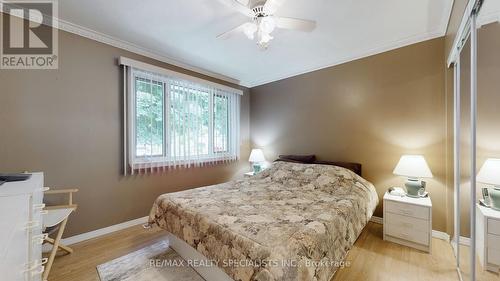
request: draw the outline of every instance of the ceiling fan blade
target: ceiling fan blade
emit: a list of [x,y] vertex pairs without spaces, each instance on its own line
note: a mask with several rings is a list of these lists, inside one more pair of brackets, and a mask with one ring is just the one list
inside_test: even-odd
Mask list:
[[309,32],[315,29],[316,25],[315,21],[301,19],[282,17],[277,17],[275,18],[276,22],[276,26],[279,28],[288,29],[298,30],[302,31]]
[[263,7],[264,12],[269,15],[273,15],[277,10],[279,7],[283,5],[283,3],[287,0],[267,0]]
[[253,18],[255,15],[253,11],[249,8],[238,1],[236,0],[217,0],[225,5],[232,8],[244,15],[248,16]]
[[228,31],[221,34],[216,37],[218,39],[227,39],[239,33],[243,33],[247,27],[248,25],[252,25],[252,23],[248,22],[243,24],[242,24]]

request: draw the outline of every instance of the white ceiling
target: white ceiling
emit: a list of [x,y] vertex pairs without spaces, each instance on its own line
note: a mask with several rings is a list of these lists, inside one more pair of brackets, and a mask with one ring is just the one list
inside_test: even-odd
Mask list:
[[477,23],[480,25],[484,25],[489,24],[495,22],[500,22],[500,1],[494,0],[486,0],[483,4],[478,17]]
[[246,21],[245,17],[217,0],[65,0],[59,2],[59,18],[81,33],[97,32],[115,45],[130,46],[134,47],[165,61],[175,60],[180,65],[206,73],[215,73],[238,80],[241,85],[251,87],[400,47],[444,35],[453,0],[288,0],[278,11],[276,15],[308,19],[317,21],[317,27],[312,33],[284,30],[275,30],[269,48],[265,51],[260,50],[257,45],[242,34],[226,40],[216,39],[216,36]]

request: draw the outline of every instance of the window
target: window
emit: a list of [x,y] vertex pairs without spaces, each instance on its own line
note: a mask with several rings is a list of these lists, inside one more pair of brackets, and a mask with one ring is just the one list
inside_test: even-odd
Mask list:
[[136,144],[135,153],[135,157],[154,156],[162,156],[164,149],[164,94],[163,83],[137,77],[135,79],[135,110],[136,114],[135,119]]
[[239,93],[201,81],[192,81],[176,77],[157,74],[133,68],[128,68],[127,103],[127,115],[128,165],[135,169],[175,166],[187,166],[224,161],[236,160],[239,156]]
[[228,136],[229,135],[228,128],[228,100],[226,96],[220,95],[214,95],[214,116],[213,120],[214,134],[214,153],[220,153],[227,152]]

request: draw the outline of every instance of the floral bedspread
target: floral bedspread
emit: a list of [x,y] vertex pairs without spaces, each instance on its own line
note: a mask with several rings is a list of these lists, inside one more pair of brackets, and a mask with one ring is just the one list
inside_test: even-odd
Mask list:
[[302,164],[283,162],[275,162],[270,168],[253,177],[159,196],[151,210],[149,222],[157,225],[183,240],[225,271],[231,277],[235,280],[329,280],[343,261],[345,257],[371,216],[378,203],[378,196],[372,184],[349,170],[340,167],[314,164]]

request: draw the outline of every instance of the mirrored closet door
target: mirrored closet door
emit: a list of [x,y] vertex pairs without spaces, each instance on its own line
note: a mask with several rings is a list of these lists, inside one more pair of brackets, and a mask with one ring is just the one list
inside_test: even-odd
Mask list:
[[476,280],[500,280],[500,190],[496,191],[495,186],[500,187],[500,21],[500,0],[485,0],[478,16],[477,44],[477,146],[477,182],[476,193],[478,201],[483,199],[483,188],[487,199],[485,204],[490,206],[482,206],[478,204],[476,208]]
[[500,0],[472,0],[467,8],[448,63],[454,68],[454,183],[454,237],[452,242],[457,260],[457,272],[461,280],[500,280],[500,188],[496,191],[495,186],[500,187]]
[[455,209],[454,221],[455,227],[453,243],[457,264],[457,274],[461,280],[476,280],[475,253],[475,202],[476,166],[476,140],[477,92],[477,30],[476,26],[478,13],[481,7],[482,1],[471,1],[467,7],[458,32],[448,63],[453,66],[454,72],[454,203]]

